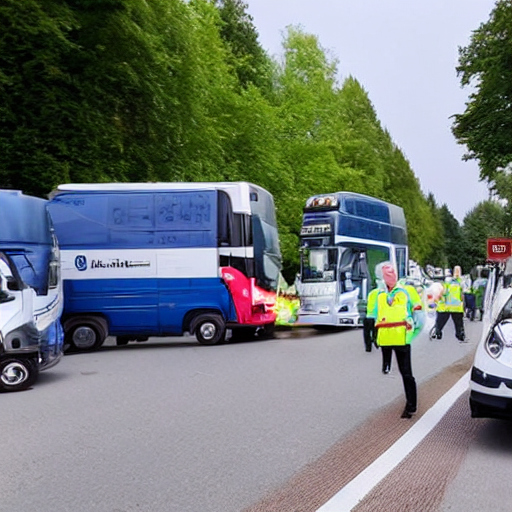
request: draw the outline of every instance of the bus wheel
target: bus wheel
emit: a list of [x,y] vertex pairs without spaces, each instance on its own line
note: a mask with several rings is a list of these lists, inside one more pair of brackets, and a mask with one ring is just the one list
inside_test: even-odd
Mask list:
[[98,349],[104,342],[107,334],[104,327],[100,322],[93,318],[89,318],[73,323],[69,328],[65,327],[66,335],[66,342],[70,344],[72,350],[80,352],[93,351]]
[[200,344],[207,345],[214,345],[224,341],[226,328],[224,320],[221,315],[210,313],[208,313],[197,316],[192,325],[192,332],[194,332],[197,340]]
[[252,341],[256,339],[257,331],[257,327],[237,327],[232,329],[232,334],[229,340],[231,342],[237,342]]
[[258,331],[258,337],[261,339],[267,340],[269,339],[273,339],[275,335],[275,324],[273,323],[271,324],[266,324],[259,330]]
[[35,359],[9,358],[0,362],[0,391],[4,392],[17,391],[21,391],[30,387],[36,382],[38,375],[38,368]]

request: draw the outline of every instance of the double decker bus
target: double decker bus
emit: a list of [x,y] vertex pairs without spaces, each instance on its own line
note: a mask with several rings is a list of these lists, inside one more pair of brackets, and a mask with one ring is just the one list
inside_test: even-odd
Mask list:
[[195,335],[199,343],[210,345],[224,342],[227,329],[231,329],[234,337],[248,338],[259,332],[270,333],[275,321],[275,304],[281,258],[273,197],[268,191],[254,184],[244,182],[206,183],[180,183],[63,184],[53,193],[49,207],[61,249],[62,271],[65,297],[63,319],[67,349],[86,351],[99,348],[108,335],[115,336],[119,345],[134,341],[143,341],[152,336],[182,335],[187,332]]
[[299,293],[301,301],[298,322],[304,324],[331,326],[356,326],[363,323],[368,293],[376,286],[375,275],[375,266],[380,262],[389,260],[395,265],[399,279],[407,275],[408,254],[406,221],[402,208],[375,198],[351,192],[337,192],[309,197],[304,210],[300,239],[301,261],[299,280]]

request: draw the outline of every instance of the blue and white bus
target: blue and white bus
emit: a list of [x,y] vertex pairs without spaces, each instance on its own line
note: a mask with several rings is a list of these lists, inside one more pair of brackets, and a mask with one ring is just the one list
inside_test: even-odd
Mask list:
[[299,281],[299,293],[301,301],[298,323],[322,326],[357,326],[364,322],[367,294],[376,286],[374,270],[377,263],[388,260],[395,265],[399,279],[407,275],[408,257],[407,234],[405,216],[402,208],[375,198],[351,192],[339,192],[310,197],[305,204],[300,238],[301,262]]
[[58,245],[47,209],[48,201],[26,195],[14,190],[0,190],[0,391],[19,391],[29,388],[36,381],[39,371],[50,368],[59,362],[63,353],[63,333],[60,321],[63,304]]
[[259,332],[269,333],[274,325],[276,293],[281,263],[276,217],[272,195],[261,187],[246,182],[216,183],[69,184],[59,186],[50,201],[50,210],[61,249],[65,301],[63,319],[67,347],[79,351],[93,350],[101,346],[108,335],[117,336],[117,344],[146,340],[150,336],[194,334],[201,344],[214,345],[225,340],[227,329],[231,329],[234,338],[247,339]]

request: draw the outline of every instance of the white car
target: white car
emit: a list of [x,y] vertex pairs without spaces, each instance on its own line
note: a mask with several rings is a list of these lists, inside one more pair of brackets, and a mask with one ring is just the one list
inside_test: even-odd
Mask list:
[[471,373],[470,388],[471,392],[470,397],[471,417],[476,418],[487,418],[512,419],[512,259],[505,266],[505,271],[498,274],[496,269],[491,272],[489,277],[484,302],[485,311],[483,321],[482,338],[477,348]]

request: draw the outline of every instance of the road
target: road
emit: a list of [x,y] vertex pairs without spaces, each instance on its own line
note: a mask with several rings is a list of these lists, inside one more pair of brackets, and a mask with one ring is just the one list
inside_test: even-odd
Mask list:
[[[419,387],[419,411],[412,421],[399,418],[404,403],[402,383],[394,361],[390,375],[380,373],[380,351],[364,352],[361,330],[315,335],[309,330],[280,333],[274,340],[207,347],[198,345],[193,338],[169,338],[115,348],[111,340],[97,353],[66,355],[59,365],[41,375],[36,387],[25,392],[0,395],[0,425],[3,469],[0,487],[0,510],[22,510],[26,512],[238,512],[245,511],[314,512],[401,438],[468,371],[479,336],[480,323],[468,323],[469,344],[458,344],[449,323],[443,341],[430,341],[425,333],[413,346],[413,368]],[[512,491],[506,482],[512,450],[510,422],[471,419],[465,393],[410,456],[370,491],[354,510],[433,511],[510,510]],[[402,476],[409,463],[413,484]],[[417,495],[422,504],[408,501],[407,494]],[[421,497],[417,487],[423,481]]]

